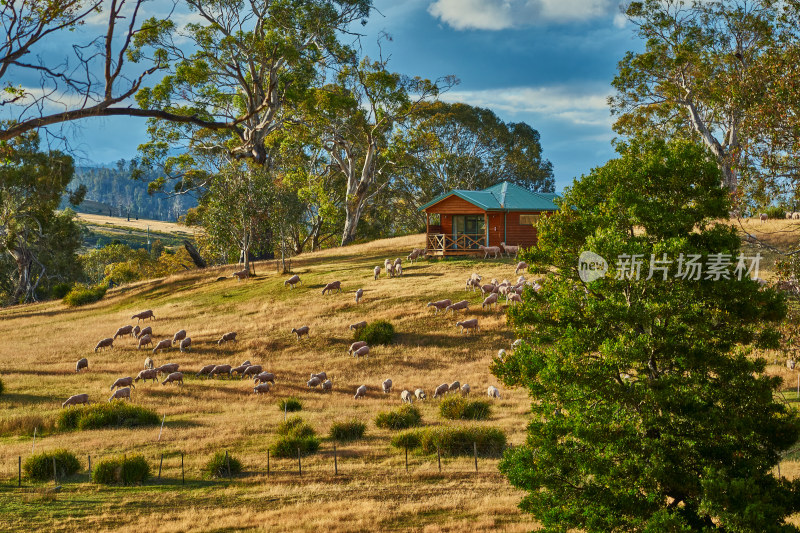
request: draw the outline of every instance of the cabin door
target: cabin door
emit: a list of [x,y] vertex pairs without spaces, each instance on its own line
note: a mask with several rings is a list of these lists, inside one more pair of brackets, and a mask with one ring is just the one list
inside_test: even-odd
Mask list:
[[[477,249],[479,244],[485,236],[485,220],[483,215],[453,215],[453,232],[454,248],[459,249]],[[459,236],[465,235],[470,238],[459,241]]]

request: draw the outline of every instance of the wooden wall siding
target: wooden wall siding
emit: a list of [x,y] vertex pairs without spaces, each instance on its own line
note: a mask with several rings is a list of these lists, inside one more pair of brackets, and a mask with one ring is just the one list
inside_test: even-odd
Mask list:
[[443,200],[427,208],[425,212],[432,213],[441,213],[444,220],[444,214],[483,214],[484,210],[454,195],[451,195]]
[[509,212],[507,216],[507,221],[508,227],[506,237],[507,237],[506,244],[528,247],[535,245],[537,242],[537,231],[535,227],[530,225],[520,225],[520,214],[537,214],[534,212],[521,213],[519,212]]

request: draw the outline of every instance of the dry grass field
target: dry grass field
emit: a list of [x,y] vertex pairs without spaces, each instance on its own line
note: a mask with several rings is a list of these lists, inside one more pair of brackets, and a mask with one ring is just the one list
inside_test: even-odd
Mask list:
[[[471,458],[443,457],[441,474],[435,456],[409,454],[409,473],[405,471],[403,454],[390,446],[392,431],[375,428],[375,414],[400,406],[399,392],[424,387],[430,399],[419,403],[425,425],[460,424],[441,419],[432,392],[439,383],[457,380],[472,385],[473,394],[485,398],[488,385],[499,385],[487,368],[494,354],[513,340],[502,309],[481,311],[479,293],[464,292],[464,280],[475,270],[487,278],[513,278],[513,260],[425,260],[406,266],[403,278],[372,280],[373,267],[422,245],[421,235],[302,255],[292,263],[304,284],[291,291],[267,264],[256,265],[257,276],[242,282],[216,279],[233,271],[233,267],[210,269],[113,288],[101,302],[71,310],[58,301],[0,310],[0,374],[7,388],[0,401],[0,530],[99,531],[130,527],[155,527],[163,531],[292,530],[360,531],[393,530],[444,531],[528,531],[536,525],[515,507],[523,493],[513,489],[497,471],[497,459],[480,459],[477,474]],[[184,387],[139,382],[131,401],[167,416],[160,442],[159,427],[59,432],[52,425],[63,401],[72,394],[88,393],[93,401],[105,402],[114,379],[137,374],[150,351],[137,351],[131,338],[118,339],[113,349],[93,353],[95,343],[129,322],[132,313],[153,308],[155,341],[184,328],[193,340],[192,352],[170,351],[153,356],[157,364],[176,361],[187,374]],[[297,460],[272,458],[267,478],[266,452],[284,415],[275,404],[287,396],[299,396],[305,404],[300,414],[324,438],[319,453],[304,459],[302,477],[297,473]],[[36,427],[36,452],[65,448],[83,458],[83,473],[64,481],[59,493],[47,492],[47,485],[16,486],[17,458],[30,456]],[[95,464],[103,457],[137,453],[146,456],[155,472],[164,453],[162,479],[139,487],[103,487],[87,482],[87,454]],[[524,391],[502,389],[503,399],[494,401],[490,420],[475,423],[503,429],[512,445],[523,442],[529,401]],[[193,372],[210,363],[237,365],[247,359],[277,374],[277,386],[267,395],[254,396],[250,380],[195,378]],[[367,358],[356,359],[346,354],[353,337],[347,325],[363,320],[388,319],[398,331],[392,347],[375,347]],[[452,315],[436,314],[424,304],[438,298],[468,299],[473,307],[466,315],[480,319],[481,333],[461,337]],[[333,442],[326,438],[332,423],[356,418],[367,423],[366,439],[337,447],[339,475],[334,477]],[[216,451],[227,451],[242,461],[244,473],[232,481],[205,479],[201,468]],[[304,385],[311,372],[326,371],[334,384],[331,395],[310,390]],[[321,296],[321,286],[336,279],[342,281],[343,293]],[[304,324],[311,327],[310,338],[299,341],[289,331]],[[215,343],[227,331],[238,331],[239,341],[219,346]],[[385,396],[379,386],[387,376],[394,380],[395,391]],[[366,400],[353,401],[354,390],[363,383],[369,388]],[[87,356],[90,371],[75,374],[75,361]],[[180,455],[185,454],[186,485],[181,485]],[[355,305],[353,293],[360,286],[365,290],[362,303]]]
[[122,217],[113,217],[94,214],[82,213],[76,213],[76,217],[79,221],[92,226],[96,226],[100,228],[117,226],[145,231],[149,228],[153,232],[182,234],[189,235],[193,235],[193,229],[176,223],[156,220],[142,219],[134,219],[128,220]]

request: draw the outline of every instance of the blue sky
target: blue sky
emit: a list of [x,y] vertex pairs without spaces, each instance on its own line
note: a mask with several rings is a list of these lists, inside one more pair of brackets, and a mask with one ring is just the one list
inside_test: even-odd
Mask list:
[[[491,109],[507,122],[526,122],[540,132],[544,156],[553,163],[557,190],[561,190],[575,178],[613,157],[611,118],[605,98],[612,93],[610,83],[615,74],[617,62],[627,51],[640,47],[631,26],[619,15],[619,4],[612,0],[375,0],[377,11],[360,31],[366,34],[362,41],[366,54],[375,56],[377,39],[382,31],[391,35],[392,41],[383,43],[384,54],[391,56],[390,69],[407,74],[433,78],[454,74],[462,82],[441,97],[445,100],[463,102]],[[135,157],[137,145],[146,140],[145,121],[138,119],[115,118],[84,121],[69,130],[79,157],[96,162],[108,162]]]

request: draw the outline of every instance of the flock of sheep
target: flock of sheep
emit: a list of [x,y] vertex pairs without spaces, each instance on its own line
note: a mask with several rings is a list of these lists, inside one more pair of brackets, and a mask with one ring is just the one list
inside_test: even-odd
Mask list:
[[[157,382],[163,374],[162,385],[173,383],[183,385],[184,376],[177,363],[168,363],[156,367],[150,356],[145,359],[143,370],[134,378],[130,376],[116,379],[109,389],[113,392],[108,402],[118,399],[131,399],[131,390],[140,380]],[[526,281],[524,276],[519,276],[515,284],[505,280],[499,282],[495,279],[486,284],[482,284],[482,277],[474,272],[466,282],[465,290],[480,291],[485,297],[481,309],[497,304],[499,296],[504,296],[510,305],[520,302],[523,288],[527,285],[538,291],[540,287],[535,281]],[[276,380],[274,373],[263,370],[262,366],[246,361],[236,367],[226,364],[215,364],[205,365],[196,373],[195,377],[206,376],[209,380],[216,376],[227,375],[232,378],[237,373],[241,379],[247,377],[253,380],[253,394],[268,393]],[[151,309],[132,315],[131,320],[136,319],[138,324],[120,327],[113,337],[102,339],[95,347],[95,352],[104,348],[112,348],[117,338],[129,336],[136,340],[137,349],[153,344],[153,331],[151,325],[140,329],[139,322],[143,320],[155,320],[155,315]],[[177,345],[182,353],[190,349],[192,340],[182,328],[171,337],[157,342],[152,350],[153,355]],[[427,307],[433,307],[436,313],[440,311],[468,311],[470,303],[466,300],[453,303],[450,299],[427,303]],[[470,384],[456,382],[443,383],[434,390],[433,398],[449,393],[471,394]],[[333,384],[325,372],[312,373],[306,384],[311,390],[319,387],[324,392],[332,392]],[[402,258],[398,258],[393,261],[386,258],[383,267],[388,277],[403,276]],[[417,388],[413,394],[408,390],[404,390],[399,394],[402,403],[413,403],[414,398],[422,401],[428,397],[423,389]],[[365,341],[351,343],[347,353],[357,358],[369,354],[370,348]],[[473,318],[456,322],[462,334],[467,331],[479,331],[478,318]],[[89,395],[84,393],[71,396],[63,403],[62,407],[89,403]],[[340,281],[334,281],[326,284],[322,291],[322,295],[342,291]],[[299,339],[309,336],[310,328],[306,325],[290,330]],[[284,286],[293,289],[303,282],[297,274],[284,281]],[[217,344],[236,341],[237,332],[229,332],[222,335]],[[424,249],[414,249],[406,258],[411,263],[426,253]],[[381,390],[386,394],[391,394],[393,383],[390,378],[381,383]],[[506,246],[496,247],[499,253],[517,254],[518,247]],[[354,399],[365,398],[368,389],[365,384],[356,389]],[[82,358],[76,363],[76,373],[88,368],[88,359]],[[489,386],[486,394],[491,398],[500,398],[500,392],[495,386]],[[520,261],[515,267],[515,275],[527,269],[528,265]],[[366,327],[366,320],[348,326],[351,331]],[[357,305],[363,296],[363,288],[354,292]],[[240,280],[248,277],[246,271],[232,273]],[[378,279],[382,268],[376,265],[373,278]],[[506,351],[500,350],[498,356],[502,359]],[[493,250],[485,249],[487,255]],[[511,347],[516,348],[518,340]]]

